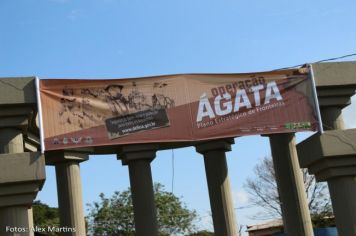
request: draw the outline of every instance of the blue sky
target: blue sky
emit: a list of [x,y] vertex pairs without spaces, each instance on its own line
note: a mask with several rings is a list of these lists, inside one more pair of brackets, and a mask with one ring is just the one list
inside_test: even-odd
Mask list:
[[[284,1],[280,0],[270,1],[253,0],[249,1],[225,0],[220,1],[184,0],[38,0],[1,0],[0,5],[0,76],[27,76],[36,75],[42,78],[115,78],[181,73],[228,73],[249,72],[269,70],[347,54],[356,53],[356,2],[347,0]],[[201,227],[212,228],[209,212],[209,201],[202,157],[191,148],[174,150],[175,164],[174,193],[182,197],[189,207],[196,209],[202,216]],[[116,190],[123,190],[129,186],[128,171],[112,154],[111,156],[94,156],[81,165],[84,203],[90,203],[97,199],[100,192],[110,195]],[[248,204],[248,199],[242,187],[247,177],[252,175],[253,166],[263,157],[270,155],[268,139],[256,136],[237,138],[232,152],[228,153],[228,162],[232,189],[237,208]],[[171,191],[172,171],[172,150],[160,151],[152,164],[153,180],[164,184]],[[53,206],[57,205],[55,176],[53,167],[47,167],[47,182],[37,198]],[[345,119],[348,127],[356,127],[356,108],[355,103],[345,111]],[[247,217],[257,209],[237,210],[237,218],[240,224],[249,224],[254,222]]]

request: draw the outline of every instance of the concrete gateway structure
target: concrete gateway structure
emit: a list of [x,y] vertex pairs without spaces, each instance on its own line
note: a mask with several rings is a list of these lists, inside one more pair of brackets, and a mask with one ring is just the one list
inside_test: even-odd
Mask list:
[[[45,165],[55,165],[56,173],[61,227],[65,229],[72,228],[76,232],[63,230],[62,235],[86,236],[80,175],[80,162],[88,160],[88,155],[93,154],[115,153],[124,165],[128,166],[134,209],[136,236],[158,236],[156,212],[153,196],[152,176],[150,164],[154,159],[158,150],[193,145],[204,158],[207,181],[215,234],[219,236],[237,236],[235,215],[232,200],[225,153],[231,150],[234,140],[230,138],[196,142],[144,143],[103,146],[88,148],[56,149],[41,154],[40,147],[37,102],[34,76],[24,78],[0,78],[0,235],[34,235],[30,229],[33,225],[31,205],[37,194],[41,189],[45,180]],[[309,172],[315,175],[318,181],[327,181],[329,187],[338,230],[340,236],[356,236],[356,129],[344,130],[342,115],[342,109],[350,104],[350,97],[355,94],[356,82],[356,62],[341,62],[337,63],[324,63],[312,65],[323,123],[325,132],[315,134],[296,146],[294,133],[280,133],[268,134],[270,141],[279,194],[282,203],[283,223],[288,236],[312,236],[313,232],[310,215],[307,205],[300,167],[308,168]],[[154,105],[165,104],[172,107],[172,101],[156,96]],[[278,99],[277,89],[270,87],[270,95]],[[242,94],[240,107],[249,105]],[[130,108],[116,104],[113,111]],[[214,93],[222,99],[218,88]],[[234,90],[233,85],[229,85],[226,89]],[[134,103],[137,104],[144,107],[144,103]]]

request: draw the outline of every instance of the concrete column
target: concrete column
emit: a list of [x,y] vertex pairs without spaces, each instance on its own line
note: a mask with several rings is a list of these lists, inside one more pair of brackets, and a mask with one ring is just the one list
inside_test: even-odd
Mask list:
[[351,103],[351,97],[355,94],[356,84],[355,76],[356,70],[356,62],[337,62],[335,63],[321,63],[313,64],[312,67],[317,88],[317,92],[323,125],[325,132],[315,134],[298,144],[298,152],[300,164],[304,168],[308,168],[309,173],[315,174],[316,181],[327,181],[329,188],[332,203],[339,236],[356,236],[356,200],[355,196],[356,190],[356,129],[344,130],[344,123],[342,117],[342,109]]
[[348,176],[344,177],[335,178],[328,180],[328,184],[330,192],[333,207],[336,218],[336,222],[338,230],[340,236],[355,236],[356,234],[356,176]]
[[20,153],[24,152],[24,144],[21,130],[17,128],[1,128],[0,133],[0,153]]
[[20,77],[16,78],[0,78],[1,83],[0,90],[0,235],[18,235],[21,233],[12,232],[6,232],[6,226],[13,226],[26,230],[21,236],[33,235],[30,229],[33,224],[31,205],[33,201],[45,182],[45,164],[43,156],[36,149],[40,144],[35,140],[30,140],[34,148],[29,152],[24,152],[24,142],[31,134],[37,140],[38,127],[33,122],[37,113],[36,109],[36,100],[35,77]]
[[285,231],[290,236],[310,236],[314,235],[312,225],[304,184],[303,177],[299,164],[295,143],[295,135],[288,133],[286,134],[277,134],[269,136],[273,160],[281,206]]
[[322,134],[318,133],[298,144],[298,151],[300,158],[300,163],[302,167],[307,167],[309,172],[316,175],[316,181],[327,181],[329,188],[332,204],[339,236],[356,236],[356,180],[356,129],[348,130],[332,130],[326,131]]
[[[347,176],[343,176],[331,178],[327,180],[331,198],[333,209],[335,216],[338,232],[340,236],[356,236],[356,175],[349,175]],[[321,114],[323,122],[324,128],[327,130],[344,130],[344,122],[342,116],[342,107],[327,107],[321,109]]]
[[228,170],[225,152],[231,151],[231,146],[234,142],[232,138],[225,140],[216,140],[199,144],[196,147],[196,151],[204,155],[204,160],[210,200],[215,235],[224,236],[234,236],[238,235],[236,227],[236,221],[228,174]]
[[[18,205],[0,208],[0,235],[28,235],[32,236],[33,232],[29,228],[33,227],[32,210],[30,205]],[[20,153],[24,152],[22,131],[17,128],[0,128],[0,154],[9,154]],[[27,232],[23,233],[9,232],[11,231],[6,230],[6,226],[12,227],[16,227],[23,228],[27,229]]]
[[125,146],[120,150],[118,159],[122,160],[123,165],[128,165],[129,171],[131,190],[134,210],[135,230],[135,236],[159,236],[158,229],[156,210],[154,199],[154,195],[152,177],[150,163],[155,157],[158,147],[155,145],[148,144],[146,145],[131,145]]
[[75,232],[67,232],[62,234],[68,236],[68,235],[79,236],[86,235],[84,212],[83,208],[82,191],[80,171],[80,167],[79,163],[88,159],[87,154],[74,152],[61,152],[57,153],[53,153],[46,157],[46,163],[48,164],[55,165],[57,185],[58,202],[60,217],[60,223],[61,227],[66,227],[71,229],[75,229]]
[[323,128],[326,130],[333,130],[338,129],[343,130],[344,128],[344,123],[342,113],[342,108],[338,107],[324,107],[320,109],[321,115],[322,116]]
[[35,234],[30,230],[33,225],[31,224],[32,222],[32,214],[29,214],[29,208],[25,206],[15,206],[13,207],[9,207],[0,209],[1,235],[18,236],[30,235],[32,236]]

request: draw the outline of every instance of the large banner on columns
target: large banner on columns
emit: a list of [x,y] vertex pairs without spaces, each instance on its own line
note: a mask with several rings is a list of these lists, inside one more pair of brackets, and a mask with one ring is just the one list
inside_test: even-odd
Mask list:
[[215,139],[248,135],[281,133],[303,131],[317,131],[319,126],[313,84],[308,72],[295,69],[267,72],[243,74],[187,74],[125,79],[101,80],[89,80],[51,79],[39,80],[39,92],[42,133],[45,150],[65,149],[92,146],[99,146],[123,144],[175,142],[186,142]]

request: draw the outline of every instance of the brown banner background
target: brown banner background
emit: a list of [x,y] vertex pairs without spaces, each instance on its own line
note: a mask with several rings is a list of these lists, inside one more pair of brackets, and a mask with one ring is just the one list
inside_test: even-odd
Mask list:
[[[40,80],[40,93],[42,112],[42,119],[45,150],[52,150],[94,146],[141,143],[166,142],[182,142],[204,140],[258,134],[265,134],[304,131],[315,131],[319,128],[313,97],[312,84],[308,75],[301,73],[297,70],[284,70],[282,71],[242,74],[188,74],[126,79],[104,80],[72,80],[52,79]],[[117,120],[118,135],[112,135],[112,128],[105,125],[106,120]],[[240,93],[245,91],[251,106],[246,106],[246,98],[239,96],[236,100],[236,93]],[[265,105],[267,87],[269,86],[272,97],[269,102]],[[205,114],[200,121],[198,117],[199,106],[204,107],[201,111]],[[155,110],[161,110],[155,116],[151,116]],[[260,104],[256,104],[257,93],[260,99]],[[236,103],[245,103],[235,109]],[[274,82],[278,90],[272,89]],[[276,96],[276,91],[280,93],[280,97]],[[261,89],[257,92],[250,89]],[[108,128],[111,130],[111,135],[108,134]],[[221,110],[219,115],[216,109]]]

